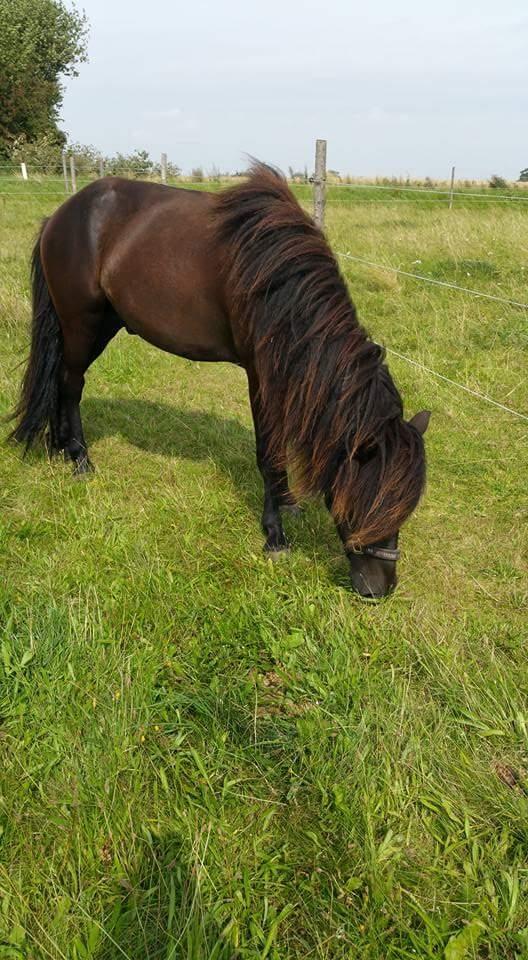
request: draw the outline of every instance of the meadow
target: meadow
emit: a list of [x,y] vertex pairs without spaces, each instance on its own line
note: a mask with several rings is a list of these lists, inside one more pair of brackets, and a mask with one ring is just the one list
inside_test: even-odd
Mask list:
[[[293,550],[276,564],[263,556],[260,526],[261,488],[243,370],[175,359],[121,332],[88,374],[82,412],[96,474],[87,483],[73,482],[70,465],[0,444],[0,957],[12,960],[317,960],[518,960],[528,957],[528,598],[527,424],[391,355],[388,361],[410,414],[425,407],[433,413],[427,438],[428,484],[425,499],[401,535],[400,587],[381,604],[364,603],[348,589],[347,564],[324,506],[310,502],[300,519],[286,520]],[[528,302],[528,205],[458,199],[453,210],[430,197],[332,188],[328,196],[327,232],[334,249],[522,302]],[[364,323],[375,340],[527,414],[528,311],[438,287],[342,259],[341,265]],[[13,407],[26,351],[29,315],[28,256],[40,219],[60,201],[45,179],[37,186],[4,181],[0,201],[0,414]]]

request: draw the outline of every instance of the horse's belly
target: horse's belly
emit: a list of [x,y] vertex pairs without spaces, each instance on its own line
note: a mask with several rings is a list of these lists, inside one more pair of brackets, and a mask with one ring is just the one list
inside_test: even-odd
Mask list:
[[133,319],[125,319],[125,326],[129,333],[136,334],[140,336],[148,342],[162,350],[194,361],[227,362],[239,363],[239,358],[230,337],[221,329],[215,328],[211,329],[211,323],[206,324],[207,329],[193,329],[193,325],[179,324],[162,326],[157,322],[149,323],[149,318],[142,318],[140,323],[135,323]]
[[198,295],[189,298],[171,297],[168,290],[153,292],[147,299],[136,293],[129,286],[125,292],[121,292],[115,297],[108,293],[113,306],[129,333],[138,335],[153,345],[165,351],[196,361],[221,361],[239,363],[240,359],[235,347],[228,319],[216,301]]

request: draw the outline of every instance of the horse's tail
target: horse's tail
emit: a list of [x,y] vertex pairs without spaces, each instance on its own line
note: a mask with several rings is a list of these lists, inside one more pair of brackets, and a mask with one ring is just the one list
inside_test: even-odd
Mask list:
[[41,237],[47,221],[44,221],[33,249],[31,264],[32,298],[32,317],[30,353],[22,383],[19,402],[11,417],[17,422],[9,437],[26,445],[26,451],[41,437],[49,425],[51,446],[57,446],[59,411],[59,380],[63,349],[62,335],[58,317],[50,295],[41,260]]

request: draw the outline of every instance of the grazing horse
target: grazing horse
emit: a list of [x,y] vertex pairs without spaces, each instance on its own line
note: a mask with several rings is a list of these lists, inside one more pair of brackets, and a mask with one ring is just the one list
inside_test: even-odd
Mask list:
[[362,596],[381,597],[395,587],[398,531],[419,501],[426,478],[423,437],[430,415],[425,410],[406,422],[401,400],[386,365],[382,348],[369,339],[357,316],[334,256],[322,233],[299,205],[281,174],[266,165],[254,163],[246,181],[216,194],[110,177],[96,181],[66,201],[43,225],[32,255],[33,312],[31,348],[11,436],[29,446],[45,433],[49,453],[62,450],[73,460],[75,476],[84,475],[92,469],[81,423],[80,404],[87,369],[122,327],[164,350],[197,361],[229,361],[246,368],[256,439],[257,460],[264,482],[263,528],[268,552],[287,548],[280,509],[295,508],[286,470],[291,466],[297,489],[304,495],[323,494],[349,558],[352,585]]

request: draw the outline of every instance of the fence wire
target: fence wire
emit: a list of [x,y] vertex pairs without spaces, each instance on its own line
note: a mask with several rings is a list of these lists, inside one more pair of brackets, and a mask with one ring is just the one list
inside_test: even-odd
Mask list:
[[401,186],[396,184],[392,185],[369,184],[359,183],[327,183],[328,189],[348,189],[383,190],[395,192],[403,192],[423,194],[432,194],[439,195],[447,200],[453,197],[462,197],[466,199],[478,198],[482,198],[492,202],[503,201],[528,201],[528,196],[518,196],[510,194],[503,194],[495,196],[490,194],[476,193],[469,191],[452,191],[448,189],[441,189]]
[[386,352],[395,356],[439,379],[477,398],[503,410],[515,417],[528,422],[528,415],[521,412],[498,401],[481,392],[477,391],[446,376],[420,362],[397,351],[392,348],[386,347]]
[[371,261],[365,258],[356,256],[342,251],[335,251],[337,255],[346,259],[390,272],[420,281],[426,282],[438,286],[445,287],[478,297],[506,304],[524,309],[528,309],[528,303],[526,303],[482,292],[445,281],[435,279],[427,276],[406,271],[392,266]]
[[[437,378],[469,394],[478,399],[503,410],[515,417],[524,421],[528,421],[528,415],[502,403],[483,393],[454,380],[413,358],[401,353],[390,347],[385,347],[387,352]],[[355,256],[336,250],[337,255],[361,264],[397,273],[411,278],[456,290],[464,293],[523,308],[528,310],[528,304],[504,298],[498,297],[468,288],[416,274],[373,262],[364,258]]]

